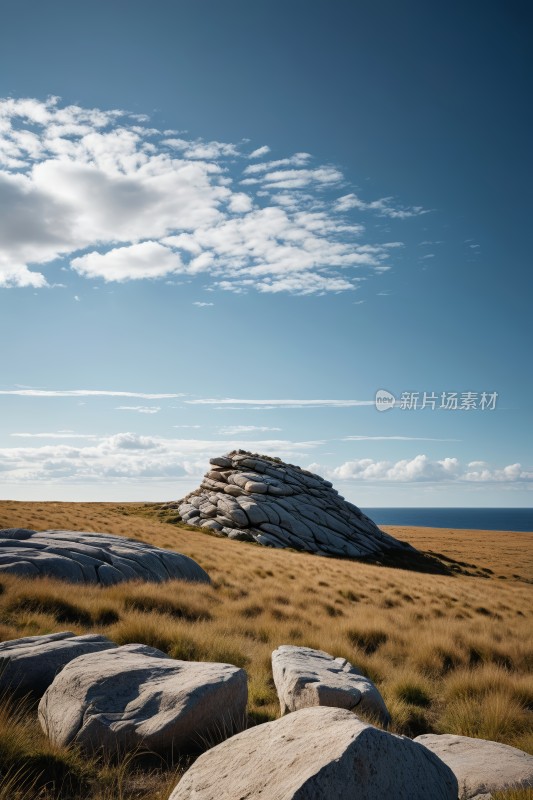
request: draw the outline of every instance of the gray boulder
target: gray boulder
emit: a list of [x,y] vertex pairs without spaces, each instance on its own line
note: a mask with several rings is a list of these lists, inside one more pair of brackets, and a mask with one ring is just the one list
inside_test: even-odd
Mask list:
[[208,574],[192,559],[184,555],[131,539],[106,533],[52,530],[41,532],[24,529],[0,529],[0,573],[4,572],[24,576],[47,576],[77,583],[99,584],[106,586],[128,580],[139,579],[156,582],[172,579],[179,579],[194,582],[210,582]]
[[163,507],[176,509],[184,522],[203,528],[209,528],[217,535],[256,542],[262,545],[279,548],[290,548],[324,555],[360,558],[372,558],[392,552],[416,553],[411,546],[395,539],[382,531],[358,508],[341,497],[329,481],[297,466],[285,463],[267,456],[236,450],[224,456],[210,459],[210,467],[199,488],[180,501],[169,503]]
[[485,794],[489,796],[493,792],[507,789],[533,787],[533,756],[511,746],[487,740],[448,734],[443,735],[425,734],[417,737],[415,741],[425,746],[434,753],[451,768],[457,778],[462,798],[474,798]]
[[343,709],[316,707],[301,710],[275,721],[257,726],[235,736],[203,754],[185,774],[168,800],[236,800],[241,797],[250,800],[382,800],[389,798],[400,800],[457,800],[458,786],[452,771],[432,753],[409,739],[388,733],[362,722],[352,713]]
[[65,666],[42,697],[38,712],[41,726],[53,743],[60,745],[75,743],[87,751],[103,751],[110,754],[120,753],[140,747],[160,752],[171,748],[175,751],[199,749],[244,727],[246,718],[247,688],[246,672],[232,665],[203,662],[192,662],[173,660],[160,651],[144,645],[130,644],[102,653],[81,656]]
[[35,697],[40,697],[67,663],[81,655],[99,652],[117,647],[114,643],[103,636],[94,634],[77,636],[70,632],[62,632],[52,634],[27,637],[0,643],[0,691],[12,691],[22,694],[30,693]]
[[354,711],[365,711],[375,716],[382,724],[389,725],[390,715],[379,691],[372,681],[357,671],[353,665],[344,658],[336,658],[323,651],[309,648],[289,645],[281,645],[272,654],[272,664],[273,676],[279,699],[282,714],[313,706],[325,706],[336,707]]

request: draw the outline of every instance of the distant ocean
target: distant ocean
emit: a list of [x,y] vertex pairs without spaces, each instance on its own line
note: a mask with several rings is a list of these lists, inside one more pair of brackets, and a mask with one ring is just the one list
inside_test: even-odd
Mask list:
[[428,508],[365,508],[361,510],[378,525],[420,526],[425,527],[489,530],[526,531],[533,531],[533,509],[529,508]]

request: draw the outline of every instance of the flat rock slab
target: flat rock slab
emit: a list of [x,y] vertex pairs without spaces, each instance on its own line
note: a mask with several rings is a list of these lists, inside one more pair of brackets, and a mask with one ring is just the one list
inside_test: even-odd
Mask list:
[[416,552],[411,546],[395,539],[382,531],[357,507],[340,496],[329,481],[304,469],[266,456],[237,450],[223,456],[210,459],[211,466],[199,488],[180,501],[165,505],[169,508],[175,508],[184,522],[210,530],[228,538],[254,541],[266,546],[288,548],[332,556],[363,558],[375,557],[393,551]]
[[301,710],[275,721],[254,727],[229,739],[201,756],[185,774],[168,800],[239,800],[378,800],[386,798],[401,800],[458,800],[457,780],[450,769],[432,753],[409,739],[391,734],[364,723],[352,713],[342,709],[316,707]]
[[57,673],[61,671],[67,663],[81,655],[99,652],[115,648],[116,644],[103,636],[94,634],[78,636],[70,632],[62,632],[53,634],[27,637],[0,643],[0,691],[11,691],[22,694],[30,693],[35,697],[41,697],[48,687],[53,681]]
[[42,727],[53,743],[60,745],[77,744],[87,751],[103,751],[110,755],[140,748],[161,752],[171,748],[175,751],[204,749],[207,745],[243,728],[246,722],[247,679],[244,671],[232,665],[216,663],[179,661],[170,658],[160,651],[144,645],[130,644],[100,653],[81,656],[65,666],[44,694],[39,705],[39,718]]
[[355,669],[353,665],[344,658],[335,658],[326,652],[309,648],[289,645],[282,645],[272,653],[272,664],[273,676],[279,699],[282,714],[313,706],[325,706],[336,707],[354,711],[364,711],[376,716],[382,724],[390,724],[390,715],[383,699],[374,683]]
[[184,555],[131,539],[105,533],[53,530],[41,532],[25,529],[0,529],[0,573],[4,572],[24,576],[47,576],[78,583],[98,584],[106,586],[135,579],[157,582],[173,579],[210,583],[210,577],[194,560]]
[[458,780],[462,798],[473,798],[501,790],[514,788],[533,787],[533,756],[513,747],[492,741],[448,734],[443,735],[425,734],[417,737],[415,741],[422,744],[434,753],[452,769]]

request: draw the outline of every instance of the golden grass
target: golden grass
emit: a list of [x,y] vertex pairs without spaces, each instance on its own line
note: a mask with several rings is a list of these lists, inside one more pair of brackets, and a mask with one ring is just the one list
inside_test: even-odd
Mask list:
[[[350,660],[377,683],[392,713],[392,730],[413,736],[425,732],[448,732],[497,740],[533,752],[532,615],[532,534],[403,528],[387,530],[454,568],[450,575],[436,575],[271,549],[215,537],[198,530],[161,522],[153,506],[138,504],[4,503],[0,503],[0,527],[62,528],[108,532],[132,537],[182,552],[197,560],[212,576],[212,587],[174,581],[163,584],[126,583],[110,588],[86,587],[80,595],[63,583],[49,579],[29,580],[4,575],[0,580],[0,639],[61,630],[102,632],[118,643],[143,642],[159,648],[178,659],[225,661],[246,668],[249,678],[251,723],[273,719],[280,713],[270,667],[270,652],[281,644],[309,645]],[[155,798],[150,781],[145,788],[126,797]]]

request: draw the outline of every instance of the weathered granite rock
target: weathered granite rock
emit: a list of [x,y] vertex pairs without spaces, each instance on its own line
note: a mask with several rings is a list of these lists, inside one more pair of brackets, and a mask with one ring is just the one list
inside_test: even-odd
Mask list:
[[222,536],[258,542],[266,546],[294,549],[327,555],[360,558],[370,558],[394,551],[416,552],[411,546],[395,539],[382,531],[358,508],[341,497],[329,481],[299,467],[262,455],[236,450],[224,456],[210,459],[211,468],[204,478],[199,488],[180,501],[165,506],[177,509],[183,521],[189,524],[207,528]]
[[27,637],[0,643],[0,691],[8,690],[23,694],[30,693],[35,697],[40,697],[67,663],[81,655],[115,648],[116,644],[103,636],[94,634],[78,636],[70,632],[61,632],[52,634]]
[[371,680],[361,674],[345,658],[335,658],[325,652],[305,647],[282,645],[272,653],[272,667],[274,681],[280,701],[281,714],[312,706],[325,706],[336,707],[354,711],[365,711],[376,716],[380,722],[386,725],[390,724],[390,716],[382,696]]
[[501,790],[515,788],[533,787],[533,756],[513,747],[492,741],[448,734],[441,735],[425,734],[417,737],[415,741],[425,746],[434,753],[451,768],[457,778],[462,798],[473,798]]
[[140,644],[130,644],[100,653],[81,656],[65,666],[44,694],[39,705],[39,720],[44,731],[55,744],[64,745],[74,742],[87,751],[101,750],[109,754],[120,753],[140,747],[155,751],[205,749],[206,744],[242,729],[245,725],[247,696],[247,679],[244,670],[228,664],[180,661],[169,658],[159,650]]
[[179,579],[195,582],[210,582],[208,574],[192,559],[184,555],[131,539],[106,533],[52,530],[41,532],[24,529],[0,529],[0,572],[37,577],[43,575],[78,583],[112,585],[126,580],[139,579],[156,582],[172,579]]
[[457,800],[458,786],[452,771],[432,753],[409,739],[385,732],[364,723],[349,711],[334,708],[315,707],[301,710],[275,721],[254,727],[229,739],[201,756],[185,774],[168,800],[236,800],[242,798],[253,800],[381,800],[388,798],[399,800]]

